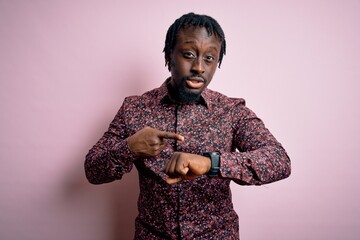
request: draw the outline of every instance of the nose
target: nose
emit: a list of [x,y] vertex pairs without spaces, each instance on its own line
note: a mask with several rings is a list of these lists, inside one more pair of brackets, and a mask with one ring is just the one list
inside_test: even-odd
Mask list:
[[201,59],[200,58],[196,58],[198,59],[195,59],[192,65],[192,72],[199,74],[203,74],[205,71],[204,65]]

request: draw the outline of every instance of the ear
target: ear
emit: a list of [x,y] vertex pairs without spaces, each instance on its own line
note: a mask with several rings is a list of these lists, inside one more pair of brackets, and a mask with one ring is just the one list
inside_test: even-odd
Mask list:
[[165,66],[167,66],[170,73],[171,69],[171,65],[169,60],[165,58]]
[[169,66],[168,67],[169,72],[171,72],[172,62],[172,52],[168,55],[170,56],[165,56],[165,66]]

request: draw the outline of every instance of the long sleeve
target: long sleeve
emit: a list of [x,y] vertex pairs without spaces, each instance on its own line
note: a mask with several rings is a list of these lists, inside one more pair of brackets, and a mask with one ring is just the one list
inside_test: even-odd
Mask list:
[[124,100],[124,103],[111,123],[108,129],[97,143],[91,148],[86,156],[84,167],[85,169],[86,176],[89,182],[95,184],[107,183],[119,179],[121,179],[123,174],[131,171],[135,157],[131,152],[127,144],[127,140],[128,135],[126,131],[125,123],[126,105]]
[[[136,221],[136,238],[149,239],[156,239],[160,236],[171,238],[177,238],[181,236],[187,239],[208,239],[212,237],[219,239],[238,239],[238,217],[233,208],[230,186],[232,180],[239,184],[248,185],[256,185],[274,182],[290,175],[290,160],[281,145],[265,127],[262,121],[249,109],[245,105],[245,100],[237,98],[229,98],[217,92],[205,89],[202,94],[202,102],[191,104],[176,104],[168,99],[166,81],[160,88],[152,90],[140,96],[134,96],[126,98],[123,104],[106,132],[102,137],[92,148],[86,156],[85,165],[86,176],[91,183],[97,184],[109,182],[119,179],[134,166],[138,169],[140,190],[138,205],[139,214]],[[168,185],[165,181],[168,177],[163,170],[174,151],[178,151],[201,155],[205,152],[221,151],[220,173],[222,177],[213,178],[202,176],[192,181],[185,180],[173,185]],[[166,147],[158,156],[149,158],[140,158],[133,155],[127,144],[127,138],[142,129],[145,125],[159,130],[177,133],[185,137],[185,141],[181,142],[169,139]]]
[[229,152],[222,153],[221,158],[221,175],[227,178],[231,178],[237,183],[243,185],[259,185],[274,182],[288,177],[291,172],[290,160],[286,152],[280,143],[275,138],[265,126],[263,122],[249,109],[243,106],[237,114],[241,116],[237,123],[234,125],[235,132],[233,140],[233,144],[237,151],[229,153]]

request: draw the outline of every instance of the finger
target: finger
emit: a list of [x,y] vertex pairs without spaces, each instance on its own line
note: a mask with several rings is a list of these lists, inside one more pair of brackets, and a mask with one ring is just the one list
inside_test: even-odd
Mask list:
[[171,161],[167,161],[169,162],[166,162],[166,164],[163,171],[164,171],[164,173],[168,174],[169,170],[170,164]]
[[172,158],[169,162],[169,166],[167,170],[169,170],[165,173],[171,177],[177,177],[178,175],[178,173],[177,175],[175,171],[176,169],[176,163],[177,161],[173,159]]
[[189,161],[181,160],[179,161],[177,161],[175,168],[176,173],[180,174],[181,175],[186,175],[188,173],[189,169],[188,165],[190,164],[186,163]]
[[184,141],[184,137],[182,135],[174,133],[168,132],[159,132],[158,137],[168,139],[172,139],[180,141]]
[[168,141],[167,138],[160,138],[160,146],[166,147],[164,146],[166,146]]
[[164,172],[168,175],[173,175],[174,164],[174,160],[172,159],[170,159],[170,160],[166,162],[166,167],[165,165]]
[[180,177],[176,178],[170,178],[166,179],[166,182],[169,184],[174,184],[179,182],[182,181],[182,178]]
[[155,152],[161,152],[166,146],[166,144],[160,143],[155,145],[150,146],[151,150]]

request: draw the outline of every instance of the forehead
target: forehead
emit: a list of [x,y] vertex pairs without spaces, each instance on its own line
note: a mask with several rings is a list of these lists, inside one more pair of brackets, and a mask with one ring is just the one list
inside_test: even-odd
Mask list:
[[201,44],[214,45],[219,51],[221,43],[221,42],[215,33],[210,34],[205,27],[188,27],[180,30],[177,36],[176,43],[176,45],[193,44]]

